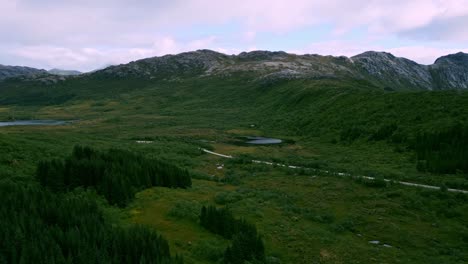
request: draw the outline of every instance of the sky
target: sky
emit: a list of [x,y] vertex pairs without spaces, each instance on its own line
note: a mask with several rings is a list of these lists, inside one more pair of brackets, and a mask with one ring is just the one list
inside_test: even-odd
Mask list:
[[143,58],[203,49],[209,49],[229,54],[237,54],[244,51],[260,50],[283,51],[299,54],[341,55],[352,56],[369,50],[384,51],[425,64],[431,64],[440,56],[462,51],[468,53],[468,0],[302,0],[74,0],[0,0],[0,64],[27,66],[46,69],[56,68],[88,71],[114,64],[124,63]]

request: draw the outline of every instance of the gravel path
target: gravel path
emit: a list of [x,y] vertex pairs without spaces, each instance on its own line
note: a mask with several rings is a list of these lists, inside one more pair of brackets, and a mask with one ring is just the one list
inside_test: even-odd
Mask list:
[[[330,174],[335,174],[339,176],[347,176],[351,177],[352,175],[345,173],[335,173],[328,171],[301,167],[270,162],[257,160],[252,160],[253,163],[266,164],[266,165],[275,166],[286,167],[294,169],[308,169],[323,173]],[[402,185],[423,188],[427,189],[440,190],[441,187],[429,185],[413,183],[409,182],[401,181],[395,181],[387,179],[384,179],[385,182],[393,182],[398,183]],[[221,157],[226,158],[232,159],[234,157],[230,155],[226,155],[203,149],[201,149],[203,152]],[[459,189],[454,189],[448,188],[447,190],[450,192],[456,192],[461,193],[468,194],[468,191]],[[357,176],[360,178],[375,180],[375,177],[363,176]]]

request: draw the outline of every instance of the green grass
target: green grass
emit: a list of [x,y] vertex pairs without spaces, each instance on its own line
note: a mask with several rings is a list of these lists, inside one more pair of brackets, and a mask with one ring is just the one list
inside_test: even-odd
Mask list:
[[[296,175],[294,171],[260,165],[238,164],[199,152],[200,147],[211,148],[221,153],[299,165],[307,164],[332,170],[461,188],[468,188],[468,178],[466,174],[450,175],[421,173],[417,171],[411,140],[418,131],[434,130],[458,122],[468,122],[468,94],[453,92],[386,92],[370,89],[369,84],[351,80],[316,80],[283,82],[269,86],[235,76],[229,79],[197,78],[171,82],[153,82],[137,80],[78,79],[48,87],[32,83],[6,83],[0,90],[0,120],[17,119],[54,119],[79,120],[69,125],[54,127],[0,127],[0,177],[18,177],[25,181],[31,181],[38,161],[45,158],[65,157],[76,144],[92,146],[99,149],[117,147],[159,158],[219,179],[228,178],[234,179],[231,185],[205,180],[194,180],[192,190],[153,188],[140,192],[129,206],[123,209],[102,205],[116,225],[130,225],[140,223],[155,228],[170,241],[172,250],[183,255],[187,263],[212,263],[229,242],[201,228],[193,216],[195,207],[207,204],[228,205],[237,217],[243,217],[256,225],[264,237],[268,256],[288,263],[461,263],[468,258],[467,196],[400,186],[376,188],[349,179],[308,175]],[[231,144],[237,137],[246,135],[270,136],[289,140],[287,144],[276,146],[243,146]],[[373,141],[369,139],[379,128],[390,123],[398,124],[397,132],[408,139],[403,143],[394,143],[389,140]],[[340,133],[350,127],[362,128],[362,134],[354,141],[340,141]],[[170,211],[176,207],[185,208],[188,213],[174,216]],[[369,244],[370,240],[378,240],[393,247]],[[151,140],[152,144],[136,144],[138,139]],[[226,164],[224,169],[216,169],[219,163]]]

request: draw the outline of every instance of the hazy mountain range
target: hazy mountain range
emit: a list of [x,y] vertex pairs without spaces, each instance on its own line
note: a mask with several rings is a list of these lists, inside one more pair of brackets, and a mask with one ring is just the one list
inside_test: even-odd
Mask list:
[[73,75],[78,75],[82,74],[82,72],[74,70],[67,70],[57,69],[56,68],[49,70],[48,73],[56,75],[66,76]]

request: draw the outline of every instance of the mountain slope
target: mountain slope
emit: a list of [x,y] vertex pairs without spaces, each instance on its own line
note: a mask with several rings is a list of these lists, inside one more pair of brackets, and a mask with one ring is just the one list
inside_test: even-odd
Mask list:
[[435,85],[437,87],[440,89],[468,89],[468,54],[460,52],[461,53],[453,54],[449,55],[438,58],[434,64],[430,66],[431,72],[434,79]]
[[44,70],[27,67],[17,66],[9,66],[1,65],[0,63],[0,81],[8,78],[25,76],[32,77],[41,76],[47,74],[47,71]]
[[369,51],[349,58],[343,56],[339,57],[315,55],[298,55],[281,52],[258,51],[244,52],[237,55],[228,55],[208,50],[200,50],[192,52],[149,58],[122,65],[112,66],[96,73],[102,75],[121,77],[126,77],[130,76],[148,79],[174,79],[197,76],[222,76],[226,77],[239,75],[257,80],[273,81],[288,79],[315,79],[326,78],[343,79],[350,78],[370,81],[378,87],[393,90],[425,90],[464,89],[468,88],[468,65],[467,60],[468,54],[460,53],[439,58],[434,65],[425,66],[404,58],[398,58],[389,53]]
[[369,75],[370,78],[384,85],[389,88],[400,87],[412,87],[420,89],[427,89],[432,90],[433,86],[432,81],[432,77],[427,66],[418,64],[413,61],[403,58],[396,57],[389,53],[381,52],[366,52],[352,57],[354,64],[364,72]]
[[[79,76],[86,78],[126,78],[130,77],[145,80],[157,81],[166,80],[179,80],[184,78],[214,76],[223,77],[241,77],[246,80],[263,82],[269,84],[279,81],[297,79],[321,79],[325,78],[338,79],[350,79],[363,80],[371,83],[379,89],[394,90],[429,90],[468,89],[468,54],[462,53],[453,54],[439,58],[433,65],[422,65],[408,59],[396,57],[389,53],[370,51],[349,58],[342,56],[338,57],[315,55],[297,55],[284,52],[257,51],[243,52],[238,55],[228,55],[209,50],[198,50],[196,51],[143,59],[125,64],[114,66]],[[0,79],[22,76],[35,77],[39,74],[46,75],[46,71],[23,67],[0,66]],[[75,75],[80,72],[72,71],[52,70],[48,72],[54,75]],[[47,81],[52,84],[57,81]]]

